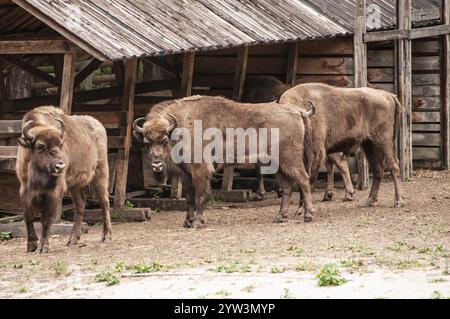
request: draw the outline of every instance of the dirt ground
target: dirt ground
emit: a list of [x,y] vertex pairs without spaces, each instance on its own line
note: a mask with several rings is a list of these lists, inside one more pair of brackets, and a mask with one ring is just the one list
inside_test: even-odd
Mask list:
[[[413,179],[403,185],[407,207],[393,210],[394,197],[392,181],[386,180],[382,185],[378,204],[372,208],[360,208],[367,197],[369,191],[357,192],[354,202],[343,202],[344,193],[342,189],[336,190],[336,200],[331,203],[321,203],[322,189],[314,194],[316,213],[314,222],[309,224],[293,219],[284,224],[272,224],[279,207],[275,206],[247,209],[216,209],[206,211],[208,227],[200,230],[186,230],[181,227],[184,219],[184,212],[155,213],[149,222],[133,224],[115,224],[113,230],[113,243],[100,244],[101,226],[94,226],[83,236],[79,247],[69,248],[65,246],[67,238],[52,237],[50,244],[51,252],[47,255],[26,254],[26,239],[16,239],[0,242],[0,297],[11,298],[249,298],[450,298],[450,173],[431,171],[416,171]],[[319,287],[316,276],[323,266],[332,262],[347,282],[338,287]],[[96,282],[107,274],[106,282]],[[291,214],[295,212],[296,205],[291,205]]]

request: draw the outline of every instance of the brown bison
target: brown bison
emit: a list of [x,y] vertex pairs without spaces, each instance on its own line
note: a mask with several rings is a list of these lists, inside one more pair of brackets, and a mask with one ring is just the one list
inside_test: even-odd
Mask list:
[[[246,103],[267,103],[275,101],[279,101],[284,92],[285,92],[292,87],[285,84],[275,77],[271,76],[250,76],[246,78],[243,95],[242,94],[241,102]],[[334,153],[332,154],[327,154],[326,162],[327,174],[327,185],[324,197],[324,201],[330,201],[333,199],[334,189],[334,165],[341,171],[346,192],[345,193],[345,200],[351,201],[355,192],[353,186],[350,175],[348,164],[346,157],[343,153]],[[258,194],[262,197],[264,197],[265,191],[263,177],[258,173]],[[312,174],[311,179],[311,184],[314,185],[318,177]]]
[[394,148],[394,142],[399,130],[400,117],[403,109],[396,96],[385,91],[368,88],[338,88],[323,84],[312,83],[297,86],[285,92],[279,102],[293,104],[303,107],[304,100],[311,100],[317,106],[317,113],[312,120],[312,140],[314,159],[311,163],[311,176],[315,176],[316,172],[327,154],[341,152],[346,155],[357,147],[362,146],[373,172],[374,179],[369,197],[367,201],[367,206],[371,206],[376,202],[379,188],[386,167],[390,171],[395,184],[395,207],[402,207],[404,203],[401,190],[399,163]]
[[[81,236],[81,226],[84,214],[85,204],[84,189],[91,184],[99,200],[103,212],[104,222],[102,242],[110,240],[111,234],[111,227],[108,186],[109,174],[107,155],[107,137],[105,129],[100,122],[90,116],[67,116],[59,109],[49,106],[35,108],[24,116],[22,136],[18,140],[20,146],[16,167],[16,171],[20,184],[20,195],[25,207],[24,216],[28,234],[28,252],[48,253],[49,247],[48,238],[52,222],[60,218],[63,194],[68,190],[73,200],[75,208],[74,224],[68,245],[76,245]],[[33,224],[34,218],[40,215],[42,226],[41,238],[38,246],[36,233]]]
[[[279,152],[278,160],[279,168],[276,174],[278,178],[283,191],[283,197],[281,207],[275,222],[282,222],[286,220],[293,186],[298,185],[305,199],[305,221],[310,221],[313,210],[310,191],[309,176],[303,161],[304,156],[308,157],[308,151],[305,147],[310,126],[310,118],[314,112],[314,106],[311,111],[306,112],[295,110],[290,106],[280,105],[276,103],[260,104],[242,104],[220,97],[208,97],[196,96],[164,103],[154,106],[146,118],[137,119],[134,123],[134,136],[144,143],[154,171],[158,172],[170,163],[174,164],[173,151],[179,144],[175,142],[177,128],[186,130],[192,138],[186,144],[191,150],[182,153],[192,159],[192,150],[200,145],[201,149],[205,149],[206,138],[196,136],[196,122],[201,121],[203,129],[199,132],[213,128],[218,132],[215,139],[223,139],[223,145],[233,145],[233,155],[223,149],[214,149],[214,158],[218,155],[225,160],[221,162],[213,159],[190,162],[186,161],[180,162],[176,165],[183,174],[188,208],[184,226],[188,228],[195,228],[203,226],[205,222],[203,211],[209,199],[211,191],[210,181],[216,169],[224,163],[231,165],[237,164],[239,148],[234,135],[229,136],[229,130],[252,130],[265,129],[273,131],[279,129],[279,144],[272,140],[267,143],[267,154],[272,153],[277,148]],[[262,162],[260,149],[251,143],[245,143],[245,148],[241,154],[248,161],[252,158]],[[142,120],[146,120],[142,127],[138,124]]]

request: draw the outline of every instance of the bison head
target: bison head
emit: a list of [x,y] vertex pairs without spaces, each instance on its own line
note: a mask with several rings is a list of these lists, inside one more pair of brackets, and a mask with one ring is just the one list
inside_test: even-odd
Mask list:
[[135,121],[133,125],[134,130],[133,133],[134,138],[145,145],[145,148],[151,162],[152,169],[156,176],[161,182],[165,177],[167,168],[171,160],[171,152],[172,148],[171,139],[171,135],[173,131],[178,125],[177,119],[171,113],[166,115],[152,118],[146,121],[143,126],[139,126],[139,123],[145,120],[145,118],[140,118]]
[[39,128],[36,133],[32,133],[31,130],[35,125],[35,121],[29,121],[23,126],[22,133],[23,136],[18,139],[18,143],[23,147],[31,150],[31,166],[41,172],[54,176],[62,175],[66,167],[66,161],[62,150],[65,140],[65,128],[63,123],[60,119],[55,119],[61,124],[59,129],[53,126],[47,126]]

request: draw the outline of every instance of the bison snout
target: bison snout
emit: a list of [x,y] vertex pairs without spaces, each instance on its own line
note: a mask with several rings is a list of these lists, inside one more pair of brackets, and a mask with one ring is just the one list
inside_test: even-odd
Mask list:
[[66,164],[64,162],[60,161],[53,163],[54,174],[58,174],[62,173],[65,168],[66,168]]
[[152,167],[153,171],[157,173],[161,173],[164,169],[164,163],[160,160],[155,160],[153,161],[152,162]]

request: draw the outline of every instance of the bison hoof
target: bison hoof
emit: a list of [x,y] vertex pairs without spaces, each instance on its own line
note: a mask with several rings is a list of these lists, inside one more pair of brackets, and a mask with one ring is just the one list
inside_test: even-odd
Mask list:
[[192,228],[195,229],[199,229],[204,228],[206,227],[206,223],[202,220],[203,221],[194,221],[192,225]]
[[394,205],[394,208],[402,208],[406,206],[406,205],[404,201],[396,201]]
[[38,249],[34,252],[37,254],[45,254],[49,253],[49,248],[48,246],[44,246],[42,247],[38,247]]
[[323,200],[323,202],[326,202],[333,201],[334,192],[333,194],[333,192],[327,192],[329,193],[325,193]]
[[184,228],[188,228],[188,229],[193,227],[193,220],[189,220],[187,218],[184,222],[183,226]]
[[257,192],[255,196],[255,201],[264,201],[262,200],[266,199],[266,193]]
[[353,200],[354,193],[352,193],[346,192],[344,200],[344,202],[352,202]]
[[112,241],[111,234],[106,234],[108,235],[103,235],[101,240],[100,243],[105,244],[103,243],[108,243]]
[[312,210],[308,211],[306,211],[304,215],[304,221],[305,223],[309,223],[313,221],[313,217],[314,211]]
[[27,244],[27,252],[30,253],[35,252],[37,250],[38,246],[37,242],[35,241],[29,241]]
[[288,221],[288,217],[285,215],[280,215],[282,216],[278,216],[274,219],[273,223],[278,224],[284,223]]
[[376,200],[370,199],[368,199],[365,204],[362,205],[363,208],[369,208],[375,206]]

